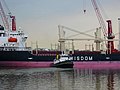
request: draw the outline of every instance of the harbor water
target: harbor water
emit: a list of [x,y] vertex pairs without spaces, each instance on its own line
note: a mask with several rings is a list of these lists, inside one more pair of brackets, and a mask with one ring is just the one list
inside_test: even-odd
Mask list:
[[0,90],[120,90],[120,70],[114,69],[93,69],[95,70],[89,69],[84,69],[70,68],[66,69],[58,68],[30,68],[28,69],[0,69]]

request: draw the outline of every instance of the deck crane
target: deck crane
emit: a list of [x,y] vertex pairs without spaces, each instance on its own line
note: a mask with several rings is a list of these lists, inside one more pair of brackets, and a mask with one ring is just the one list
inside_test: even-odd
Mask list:
[[107,20],[108,25],[108,29],[107,31],[106,26],[103,19],[99,9],[97,5],[96,0],[91,0],[93,6],[95,11],[100,25],[103,31],[104,37],[104,39],[108,39],[107,46],[106,44],[107,48],[107,52],[110,53],[117,52],[116,48],[115,50],[114,47],[114,42],[113,41],[108,41],[111,39],[112,40],[116,37],[113,35],[112,29],[112,25],[111,20]]
[[[94,36],[93,36],[84,32],[81,32],[78,30],[73,29],[62,25],[58,25],[59,32],[59,36],[60,48],[61,51],[65,51],[65,41],[72,41],[72,52],[74,52],[74,41],[82,40],[91,41],[89,40],[95,40],[94,38],[96,37]],[[80,34],[93,38],[91,39],[87,39],[89,38],[84,39],[72,38],[71,40],[69,37],[65,37],[65,33],[64,29],[74,32],[78,34]],[[102,39],[100,37],[96,38],[99,39],[96,41],[100,41],[101,43]]]
[[[0,15],[2,19],[3,24],[5,28],[7,31],[11,30],[12,28],[12,32],[13,31],[16,31],[16,27],[15,16],[12,16],[10,12],[7,14],[9,14],[9,18],[10,18],[12,22],[11,25],[12,23],[12,27],[10,30],[10,28],[10,24],[7,18],[2,5],[2,2],[0,0]],[[4,2],[5,4],[5,1]]]

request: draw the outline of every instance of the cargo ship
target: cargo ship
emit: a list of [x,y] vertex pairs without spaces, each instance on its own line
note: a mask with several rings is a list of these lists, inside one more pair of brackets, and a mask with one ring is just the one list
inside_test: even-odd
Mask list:
[[[55,58],[57,53],[60,53],[60,51],[46,50],[41,50],[35,49],[37,50],[32,50],[31,47],[26,47],[26,41],[28,37],[21,28],[17,29],[16,25],[16,21],[15,16],[12,15],[11,12],[9,12],[6,14],[5,15],[5,11],[3,7],[3,6],[5,3],[5,1],[3,0],[1,1],[0,2],[0,15],[2,19],[3,25],[0,25],[0,67],[50,67],[50,64],[53,63],[54,58]],[[8,9],[7,11],[9,11]]]
[[[0,25],[0,67],[24,67],[22,68],[29,67],[51,67],[49,66],[53,65],[53,61],[56,57],[56,55],[60,55],[62,51],[63,53],[64,51],[62,48],[63,48],[64,40],[63,38],[59,40],[60,44],[61,47],[60,51],[56,51],[48,50],[49,51],[44,50],[40,50],[36,49],[37,50],[31,50],[31,47],[26,47],[26,43],[25,45],[28,36],[25,34],[23,30],[19,29],[16,28],[16,25],[15,16],[14,16],[10,13],[6,16],[2,7],[1,1],[0,3],[0,11],[2,19],[4,25]],[[116,68],[120,67],[120,51],[114,48],[114,40],[113,42],[114,36],[112,30],[112,25],[111,20],[108,20],[108,28],[107,43],[107,50],[104,52],[100,50],[92,51],[75,51],[77,50],[71,51],[69,52],[68,56],[70,56],[71,60],[72,61],[74,65],[73,67],[81,66],[79,67],[81,68],[86,67],[90,68],[91,67],[107,67],[116,67]],[[96,47],[100,47],[99,46],[100,41],[96,39],[96,43],[98,46]],[[9,23],[8,21],[8,17],[10,21]]]
[[[8,66],[17,67],[43,67],[50,66],[50,65],[53,61],[53,60],[56,56],[57,53],[60,53],[60,51],[55,51],[39,50],[31,50],[31,48],[30,47],[26,47],[25,44],[27,37],[23,31],[19,29],[20,30],[16,30],[16,27],[14,26],[13,25],[12,30],[6,31],[3,26],[0,26],[0,66],[3,67],[5,66],[10,67]],[[12,20],[13,22],[14,23],[15,23],[14,20]],[[14,18],[13,18],[12,19],[16,19]]]

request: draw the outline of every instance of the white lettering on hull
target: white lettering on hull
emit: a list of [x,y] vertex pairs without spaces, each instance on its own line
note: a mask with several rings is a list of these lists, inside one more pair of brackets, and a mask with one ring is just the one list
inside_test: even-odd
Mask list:
[[74,60],[81,61],[92,61],[93,59],[93,57],[91,56],[77,56],[72,58],[74,58]]

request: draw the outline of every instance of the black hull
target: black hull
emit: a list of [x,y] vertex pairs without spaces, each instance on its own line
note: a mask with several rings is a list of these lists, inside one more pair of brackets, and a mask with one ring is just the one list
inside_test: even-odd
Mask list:
[[[41,55],[34,55],[30,53],[32,52],[26,51],[0,51],[0,61],[33,61],[42,62],[46,62],[53,61],[56,57],[56,55],[45,54]],[[74,62],[80,62],[87,61],[85,62],[90,61],[90,62],[94,61],[120,61],[120,53],[107,54],[93,53],[91,54],[87,53],[89,54],[85,53],[86,54],[82,53],[80,54],[74,54],[70,56]]]
[[56,64],[52,64],[51,67],[64,68],[73,68],[73,64],[74,65],[72,61],[63,61],[65,62],[61,62]]
[[112,54],[84,54],[72,55],[73,61],[81,61],[79,62],[84,61],[120,61],[120,53],[114,53]]
[[64,63],[60,65],[53,65],[53,62],[56,57],[56,55],[46,54],[38,55],[34,55],[30,53],[32,52],[24,51],[0,51],[0,68],[5,67],[10,67],[10,68],[12,67],[19,68],[17,67],[22,68],[28,68],[32,67],[34,68],[39,67],[37,68],[42,67],[50,67],[67,68],[79,68],[77,67],[82,68],[96,68],[94,67],[101,68],[117,68],[119,67],[120,69],[120,53],[108,54],[93,53],[91,54],[87,53],[83,53],[70,55],[70,58],[72,58],[71,62],[74,62],[72,63],[66,64]]
[[30,53],[32,52],[26,51],[0,51],[0,61],[47,61],[45,62],[53,61],[56,56],[57,55],[45,55],[47,54],[41,55],[34,55]]

